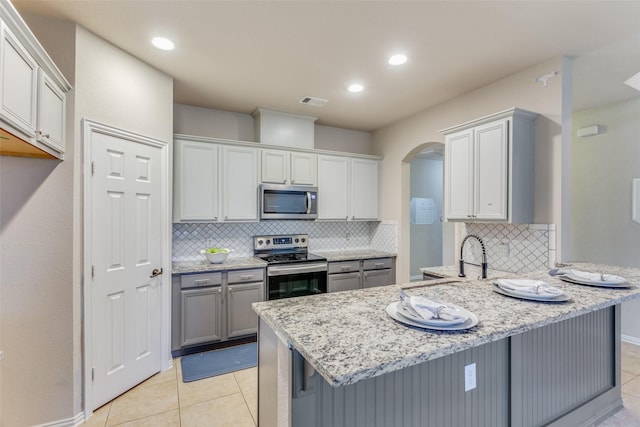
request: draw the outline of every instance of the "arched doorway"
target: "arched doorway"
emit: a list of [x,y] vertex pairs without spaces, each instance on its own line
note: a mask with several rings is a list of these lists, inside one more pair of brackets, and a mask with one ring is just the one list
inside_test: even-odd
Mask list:
[[450,224],[443,222],[443,208],[444,144],[434,142],[424,144],[414,150],[403,160],[410,165],[409,178],[409,198],[406,202],[409,208],[409,266],[410,280],[422,280],[422,275],[418,268],[453,264],[452,253],[454,234],[454,227]]

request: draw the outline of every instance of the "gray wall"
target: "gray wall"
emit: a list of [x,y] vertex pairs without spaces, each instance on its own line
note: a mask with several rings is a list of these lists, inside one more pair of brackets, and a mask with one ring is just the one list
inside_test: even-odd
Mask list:
[[[630,101],[608,105],[585,111],[574,113],[573,122],[572,204],[574,209],[572,217],[573,251],[576,259],[586,261],[640,268],[640,224],[632,221],[632,179],[640,177],[640,98]],[[623,304],[622,317],[622,334],[625,339],[632,338],[636,344],[640,344],[640,299]],[[580,138],[576,136],[577,129],[596,124],[606,126],[606,131],[600,135]]]
[[[384,156],[382,164],[382,218],[398,221],[399,229],[397,283],[406,282],[410,275],[410,243],[409,208],[405,201],[409,199],[410,161],[425,144],[435,142],[444,143],[444,137],[439,130],[514,107],[526,109],[540,114],[535,123],[535,169],[534,222],[546,224],[558,224],[558,234],[564,233],[563,225],[568,222],[569,206],[563,204],[563,198],[568,196],[563,174],[571,154],[564,152],[569,144],[561,130],[568,125],[563,115],[564,103],[567,99],[566,89],[571,87],[571,62],[566,58],[558,57],[532,67],[395,123],[373,133],[373,153]],[[549,81],[548,87],[533,83],[534,78],[555,70],[560,76]],[[562,244],[562,239],[558,240],[558,253],[565,249]]]
[[411,162],[410,195],[410,199],[415,197],[430,198],[434,200],[436,207],[436,221],[432,224],[410,224],[410,276],[421,275],[417,268],[442,265],[442,231],[443,225],[439,218],[443,215],[443,158],[437,159],[416,157]]
[[170,142],[173,134],[173,82],[171,78],[85,30],[71,23],[25,14],[25,19],[74,87],[68,99],[67,154],[63,162],[34,159],[0,157],[0,188],[2,195],[0,214],[1,239],[0,252],[0,348],[5,351],[5,358],[1,363],[0,425],[7,426],[33,425],[63,421],[65,425],[82,411],[82,342],[81,317],[82,227],[81,118],[86,118]]
[[[181,134],[211,137],[242,141],[256,141],[253,117],[249,114],[230,112],[175,103],[174,108],[174,133]],[[371,134],[366,132],[319,125],[315,124],[314,144],[316,149],[365,154],[371,154]]]
[[[4,351],[4,358],[0,363],[0,426],[19,426],[32,425],[70,417],[76,413],[78,401],[74,379],[78,379],[74,352],[79,350],[79,331],[75,324],[80,313],[74,310],[74,292],[79,288],[74,269],[74,200],[75,161],[79,150],[73,143],[73,114],[68,113],[66,128],[68,139],[64,161],[10,157],[0,156],[0,349]],[[73,58],[66,49],[75,50],[75,25],[60,21],[39,19],[38,23],[43,24],[41,36],[50,55],[59,60],[59,67],[70,83],[74,85],[75,64]],[[68,111],[73,111],[74,90],[67,95]],[[49,44],[52,32],[57,35],[58,45]]]

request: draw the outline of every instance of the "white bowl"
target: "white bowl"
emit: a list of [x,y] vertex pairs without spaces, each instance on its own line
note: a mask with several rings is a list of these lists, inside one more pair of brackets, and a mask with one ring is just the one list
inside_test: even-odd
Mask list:
[[201,250],[200,253],[203,254],[210,263],[217,264],[223,263],[227,258],[229,254],[229,253],[233,251],[232,249],[223,248],[219,248],[225,250],[225,252],[221,252],[211,253],[204,251],[206,250]]

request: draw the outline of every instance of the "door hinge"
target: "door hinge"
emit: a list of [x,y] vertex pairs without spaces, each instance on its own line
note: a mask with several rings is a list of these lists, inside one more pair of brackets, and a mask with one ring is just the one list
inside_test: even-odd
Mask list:
[[95,267],[96,266],[92,265],[91,270],[91,275],[92,281],[95,277]]
[[93,160],[91,163],[91,175],[94,176],[95,172],[95,163]]
[[91,380],[94,381],[95,377],[95,367],[93,367],[91,371]]

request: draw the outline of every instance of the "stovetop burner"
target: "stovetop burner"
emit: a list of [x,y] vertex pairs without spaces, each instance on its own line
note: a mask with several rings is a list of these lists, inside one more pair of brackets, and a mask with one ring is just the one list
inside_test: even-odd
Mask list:
[[308,252],[308,235],[304,234],[296,235],[260,236],[254,236],[254,255],[270,264],[296,263],[300,263],[318,261],[326,261],[326,258],[318,256]]
[[306,252],[302,253],[276,253],[278,254],[264,253],[254,255],[270,264],[287,263],[305,262],[318,261],[323,261],[327,259],[311,253]]

